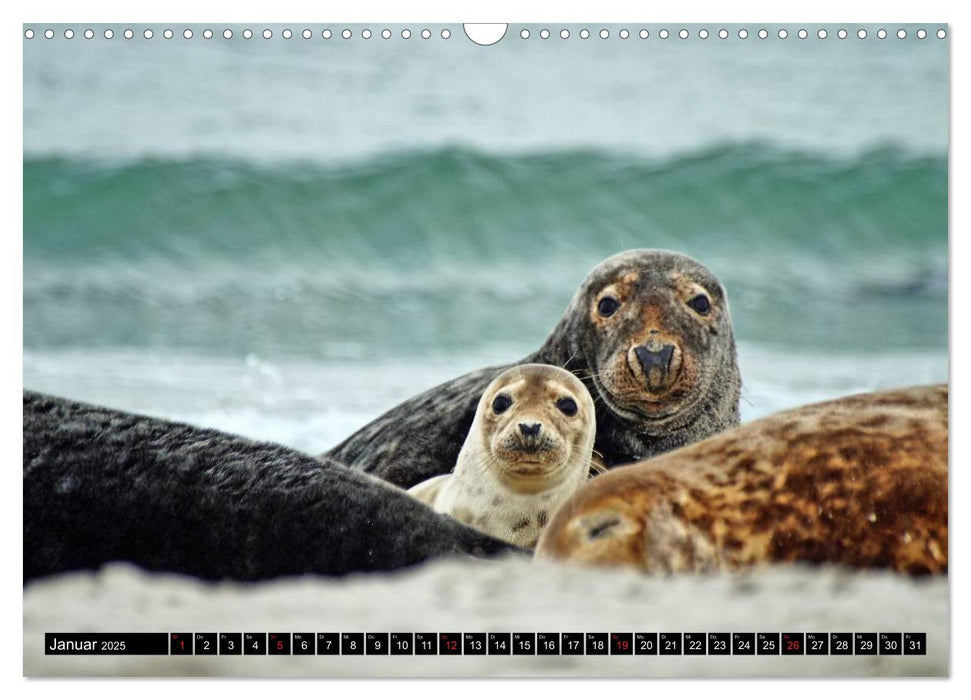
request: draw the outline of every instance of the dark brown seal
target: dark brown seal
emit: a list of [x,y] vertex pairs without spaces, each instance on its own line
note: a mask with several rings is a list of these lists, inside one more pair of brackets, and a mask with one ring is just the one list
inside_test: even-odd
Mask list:
[[888,568],[911,574],[946,573],[948,552],[948,389],[942,385],[853,396],[782,412],[668,454],[600,476],[584,486],[554,514],[537,545],[537,556],[596,564],[634,566],[651,573],[730,569],[765,562],[822,562],[865,568]]
[[597,406],[595,450],[608,467],[642,459],[704,439],[738,423],[740,380],[730,314],[724,289],[715,276],[697,261],[678,253],[661,250],[631,250],[606,259],[586,277],[563,316],[539,350],[516,363],[474,371],[411,398],[362,428],[326,454],[339,461],[407,488],[452,469],[470,427],[482,392],[496,376],[513,364],[551,364],[565,368],[583,379]]

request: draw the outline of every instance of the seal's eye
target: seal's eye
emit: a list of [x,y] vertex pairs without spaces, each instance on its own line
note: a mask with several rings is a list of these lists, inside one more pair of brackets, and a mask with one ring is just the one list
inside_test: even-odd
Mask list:
[[501,394],[496,396],[492,404],[492,407],[495,413],[500,414],[506,411],[512,404],[512,399],[505,395]]
[[598,301],[598,310],[601,315],[605,317],[610,317],[616,312],[620,305],[619,301],[613,297],[609,296],[605,296]]
[[702,315],[707,315],[711,309],[710,302],[707,296],[703,294],[699,294],[687,302],[688,305],[698,313]]
[[567,416],[573,416],[577,413],[578,409],[576,402],[570,398],[562,398],[557,401],[556,406],[561,412]]

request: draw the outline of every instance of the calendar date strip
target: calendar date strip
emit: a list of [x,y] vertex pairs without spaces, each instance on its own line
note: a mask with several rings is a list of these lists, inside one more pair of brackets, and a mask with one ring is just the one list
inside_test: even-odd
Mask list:
[[45,655],[322,655],[363,656],[437,655],[441,656],[598,655],[624,656],[653,655],[765,656],[818,655],[926,655],[926,633],[876,632],[763,633],[755,632],[675,632],[603,633],[599,632],[461,633],[436,632],[420,633],[166,633],[45,633]]

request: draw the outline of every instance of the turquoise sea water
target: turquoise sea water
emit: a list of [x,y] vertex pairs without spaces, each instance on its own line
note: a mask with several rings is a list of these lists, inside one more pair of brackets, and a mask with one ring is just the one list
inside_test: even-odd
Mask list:
[[637,246],[679,249],[708,264],[726,284],[740,339],[838,352],[941,348],[946,347],[946,160],[879,151],[839,160],[741,145],[656,162],[576,152],[539,156],[489,156],[463,149],[396,155],[338,169],[308,164],[257,165],[228,160],[148,161],[114,165],[58,158],[25,162],[25,343],[27,347],[131,347],[224,353],[343,358],[350,347],[382,356],[411,356],[483,343],[538,345],[590,267],[616,251]]
[[510,361],[536,347],[556,321],[589,268],[625,247],[660,247],[684,251],[711,267],[728,289],[746,386],[745,417],[849,391],[947,380],[947,82],[946,41],[684,41],[633,41],[518,41],[518,29],[490,50],[468,45],[455,27],[450,41],[302,40],[142,40],[125,40],[117,39],[24,41],[24,381],[28,387],[221,427],[320,450],[400,399],[483,362]]

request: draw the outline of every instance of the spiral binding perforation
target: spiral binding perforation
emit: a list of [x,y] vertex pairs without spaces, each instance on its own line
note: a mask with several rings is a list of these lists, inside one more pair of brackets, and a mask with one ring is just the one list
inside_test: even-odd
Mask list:
[[[744,41],[753,38],[760,40],[846,40],[854,37],[859,40],[911,39],[924,40],[928,38],[946,39],[949,31],[942,27],[929,30],[923,26],[915,29],[885,27],[848,29],[840,26],[834,30],[822,27],[781,27],[771,30],[766,27],[730,27],[724,26],[700,27],[662,27],[655,30],[645,27],[583,27],[578,29],[565,27],[544,26],[539,28],[524,27],[510,33],[522,40],[588,40],[592,38],[627,40],[636,37],[642,40],[727,40],[732,39]],[[81,37],[87,40],[98,38],[110,40],[120,36],[127,40],[170,40],[179,35],[185,40],[210,40],[220,37],[225,40],[261,38],[265,40],[320,39],[367,40],[379,38],[383,40],[437,39],[445,41],[453,37],[453,29],[446,27],[434,31],[428,27],[405,28],[344,26],[321,28],[315,31],[308,27],[260,28],[206,28],[198,32],[190,28],[144,28],[124,27],[119,33],[110,27],[98,32],[91,28],[57,27],[36,28],[28,25],[24,30],[25,39],[70,40]]]

